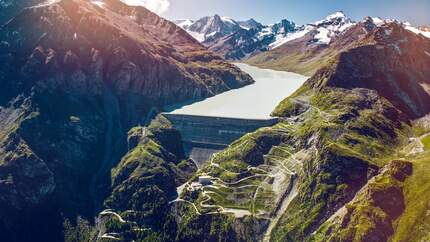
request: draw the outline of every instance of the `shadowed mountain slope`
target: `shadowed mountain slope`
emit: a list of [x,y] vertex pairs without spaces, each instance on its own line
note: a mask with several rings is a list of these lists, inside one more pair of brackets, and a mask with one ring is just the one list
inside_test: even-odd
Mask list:
[[165,105],[179,102],[197,100],[252,83],[252,78],[210,52],[179,27],[142,7],[130,7],[117,0],[96,1],[76,0],[63,0],[24,9],[10,21],[0,28],[0,58],[4,64],[0,67],[0,188],[0,231],[6,241],[60,241],[64,239],[63,221],[67,227],[78,225],[86,226],[81,217],[93,222],[94,215],[100,211],[104,198],[110,194],[110,169],[118,163],[127,150],[127,133],[130,128],[145,123]]

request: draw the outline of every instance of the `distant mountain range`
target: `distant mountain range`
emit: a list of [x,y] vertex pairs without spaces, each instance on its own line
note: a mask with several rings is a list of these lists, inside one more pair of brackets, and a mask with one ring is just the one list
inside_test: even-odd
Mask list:
[[333,57],[357,45],[357,41],[379,30],[390,32],[393,25],[400,29],[407,30],[401,34],[410,33],[420,34],[424,37],[430,33],[426,32],[424,28],[417,28],[413,27],[409,24],[393,20],[383,20],[379,18],[366,17],[365,19],[359,22],[352,23],[348,28],[343,29],[335,34],[330,39],[323,44],[315,41],[315,37],[320,35],[320,29],[309,32],[302,37],[285,43],[279,47],[251,57],[246,60],[247,63],[264,68],[269,68],[279,70],[296,72],[308,75],[313,75],[319,69],[328,64]]
[[245,21],[237,21],[228,17],[221,17],[217,15],[203,18],[196,21],[190,20],[179,20],[174,22],[203,44],[208,47],[213,51],[222,55],[225,59],[232,60],[244,60],[264,52],[272,50],[290,42],[300,39],[306,41],[306,45],[315,48],[323,48],[336,41],[336,39],[349,29],[364,22],[374,25],[382,25],[385,23],[396,22],[403,25],[407,29],[424,35],[430,38],[430,29],[425,27],[416,28],[408,23],[402,23],[395,20],[384,20],[380,18],[375,18],[367,17],[362,21],[356,22],[347,17],[343,12],[337,12],[328,16],[322,20],[304,25],[297,25],[292,21],[285,19],[273,24],[268,25],[264,25],[253,19]]

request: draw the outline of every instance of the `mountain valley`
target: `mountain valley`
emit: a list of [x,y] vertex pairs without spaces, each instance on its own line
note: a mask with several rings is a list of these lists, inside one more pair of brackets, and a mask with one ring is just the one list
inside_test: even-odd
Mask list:
[[[0,1],[0,86],[0,231],[3,241],[77,242],[152,241],[204,242],[221,241],[383,241],[404,242],[429,241],[430,235],[430,29],[398,21],[368,17],[355,22],[340,11],[320,21],[304,25],[286,19],[271,25],[265,25],[253,19],[242,21],[216,15],[194,20],[169,21],[141,6],[130,6],[119,0],[60,0],[47,2]],[[189,150],[190,135],[201,145],[191,157]],[[174,115],[188,116],[178,125]]]

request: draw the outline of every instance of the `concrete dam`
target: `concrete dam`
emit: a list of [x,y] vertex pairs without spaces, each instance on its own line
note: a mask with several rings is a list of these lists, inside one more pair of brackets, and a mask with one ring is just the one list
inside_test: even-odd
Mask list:
[[163,113],[162,115],[168,119],[172,124],[174,128],[178,130],[181,134],[185,152],[187,156],[195,162],[198,167],[201,167],[206,161],[210,159],[213,154],[222,150],[245,134],[253,132],[260,128],[265,127],[272,126],[278,122],[278,118],[260,119],[248,119],[234,118],[216,117],[180,114]]
[[188,157],[194,160],[197,166],[200,167],[215,153],[226,148],[230,144],[244,135],[255,131],[260,128],[265,127],[272,126],[278,122],[278,118],[272,118],[270,115],[273,110],[280,102],[293,93],[303,84],[308,77],[294,73],[262,69],[237,62],[236,66],[253,77],[256,83],[241,88],[228,91],[206,99],[202,101],[177,107],[165,108],[168,112],[163,114],[181,134],[185,152]]

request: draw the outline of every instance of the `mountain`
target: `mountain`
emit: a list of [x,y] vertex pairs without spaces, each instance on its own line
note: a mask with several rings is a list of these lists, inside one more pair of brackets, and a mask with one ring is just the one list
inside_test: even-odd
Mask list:
[[184,20],[179,20],[173,21],[175,24],[184,29],[188,28],[190,26],[194,23],[194,21],[189,19],[182,19]]
[[[275,49],[262,53],[246,60],[246,62],[260,67],[287,71],[291,71],[311,75],[317,70],[327,64],[332,57],[355,44],[355,41],[371,32],[376,28],[391,23],[395,23],[417,33],[418,29],[400,22],[392,20],[383,20],[379,18],[366,17],[364,20],[354,23],[347,21],[345,25],[341,24],[336,28],[331,27],[332,25],[325,24],[328,28],[337,31],[328,32],[319,27],[315,30],[308,32],[302,37],[288,42]],[[320,33],[331,33],[322,38]],[[342,20],[337,23],[342,23]]]
[[263,28],[263,25],[255,20],[256,19],[248,19],[250,20],[242,21],[237,21],[238,24],[244,29],[259,29]]
[[[278,70],[286,70],[304,74],[311,75],[317,70],[326,64],[330,58],[354,44],[356,40],[365,35],[377,27],[372,18],[367,18],[359,23],[349,23],[345,25],[329,25],[330,21],[325,20],[320,22],[322,25],[315,27],[311,27],[310,31],[299,38],[286,42],[277,48],[254,56],[245,61],[251,64],[266,68],[270,68]],[[345,22],[342,20],[337,22],[335,18],[335,23],[340,23]],[[335,30],[339,31],[329,31],[326,29]]]
[[239,60],[276,47],[276,46],[289,39],[295,38],[300,35],[303,31],[296,34],[292,33],[299,30],[294,23],[287,20],[283,20],[278,23],[268,26],[257,25],[255,28],[243,28],[227,36],[208,40],[203,43],[211,50],[222,55],[225,58],[229,60]]
[[[275,124],[244,135],[198,167],[187,157],[181,132],[161,112],[166,105],[195,101],[253,83],[252,78],[211,51],[178,26],[141,7],[128,6],[119,0],[91,1],[85,0],[60,0],[16,11],[16,16],[0,27],[0,228],[1,241],[64,241],[68,242],[107,241],[245,241],[394,241],[411,242],[428,240],[430,232],[430,105],[430,39],[425,36],[427,30],[396,21],[369,17],[355,24],[340,12],[315,23],[299,26],[287,20],[268,26],[262,26],[251,20],[246,23],[220,17],[200,22],[186,21],[176,22],[182,26],[192,26],[203,33],[205,29],[215,30],[224,36],[206,39],[204,43],[219,47],[219,51],[241,54],[258,65],[310,74],[310,78],[293,94],[274,107]],[[186,123],[187,129],[193,130],[193,123]],[[260,34],[264,41],[254,40]]]
[[[359,22],[354,22],[342,12],[336,12],[319,21],[301,26],[296,25],[294,22],[284,19],[277,23],[265,26],[252,19],[247,21],[233,21],[236,27],[223,32],[223,34],[218,34],[208,31],[202,34],[198,30],[190,31],[190,20],[184,25],[180,22],[176,22],[189,32],[212,51],[219,54],[228,60],[242,60],[257,66],[279,70],[288,70],[310,75],[321,66],[317,66],[333,55],[321,52],[335,52],[339,50],[339,42],[343,41],[345,45],[349,45],[342,36],[348,36],[355,32],[354,39],[359,34],[365,34],[360,28],[364,27],[366,31],[370,30],[375,26],[379,26],[385,23],[394,22],[398,22],[395,20],[384,20],[380,18],[374,18],[368,17]],[[429,37],[430,35],[429,29],[425,27],[414,27],[407,23],[402,23],[407,29],[416,33]],[[326,50],[333,46],[331,51]],[[316,59],[320,63],[314,63]],[[213,34],[208,37],[207,34]],[[286,66],[290,67],[290,69],[284,67]]]
[[[418,231],[428,225],[428,220],[420,217],[413,208],[418,197],[425,196],[418,187],[409,183],[422,184],[426,178],[421,177],[421,169],[427,169],[429,153],[423,150],[411,156],[415,143],[409,140],[422,135],[421,131],[417,134],[413,130],[423,128],[411,124],[410,121],[424,117],[430,111],[422,102],[428,102],[430,95],[426,87],[429,83],[427,77],[430,64],[430,56],[426,54],[430,47],[430,40],[406,30],[402,24],[396,21],[384,24],[363,36],[352,46],[338,55],[309,79],[302,89],[279,105],[274,112],[279,115],[290,115],[301,111],[304,105],[317,105],[329,120],[336,120],[336,115],[342,124],[340,134],[335,134],[337,127],[329,125],[321,135],[332,135],[330,139],[337,139],[331,144],[339,150],[330,153],[362,159],[368,161],[367,176],[371,176],[351,198],[333,197],[327,194],[338,194],[338,183],[328,177],[338,172],[332,169],[341,159],[326,159],[332,168],[321,165],[327,172],[327,187],[309,184],[308,192],[313,190],[315,195],[309,197],[303,193],[298,197],[301,204],[296,203],[287,210],[280,224],[273,234],[278,238],[301,238],[309,235],[309,240],[328,241],[401,241],[419,241],[428,236],[428,230],[413,234],[405,234],[404,229]],[[356,160],[350,158],[347,166],[336,179],[351,181],[351,175],[357,172]],[[306,210],[315,215],[317,221],[309,219],[307,223],[300,219]],[[379,172],[372,174],[371,170],[373,165],[379,166]],[[318,197],[325,199],[319,204],[313,200]],[[392,148],[398,151],[394,153],[384,153]],[[320,210],[321,205],[332,212]],[[368,157],[372,152],[376,152],[373,158]],[[301,213],[289,214],[288,212],[301,211]],[[352,131],[349,136],[341,133]],[[377,98],[374,103],[372,96]],[[366,148],[360,145],[367,144]],[[306,205],[307,198],[310,203]],[[310,100],[310,104],[305,103]]]
[[184,21],[186,22],[175,21],[182,27],[191,35],[200,42],[204,42],[210,39],[214,39],[234,33],[242,28],[239,23],[232,19],[227,17],[220,17],[219,15],[210,16],[204,17],[196,21]]
[[[130,140],[137,140],[115,170],[115,180],[120,180],[108,204],[121,204],[115,208],[115,213],[100,215],[102,232],[120,240],[142,240],[151,236],[163,240],[186,241],[425,241],[429,234],[430,216],[427,215],[430,189],[428,170],[430,166],[429,127],[429,101],[430,39],[407,30],[402,23],[392,21],[380,23],[377,19],[367,18],[348,29],[349,34],[320,45],[329,48],[340,47],[295,93],[280,103],[273,112],[273,116],[280,118],[279,123],[245,135],[211,158],[178,192],[179,196],[168,205],[168,191],[173,191],[172,185],[166,186],[162,181],[174,171],[168,167],[172,157],[181,157],[174,127],[160,115],[143,133],[139,130],[130,134]],[[142,182],[136,182],[144,179],[158,184],[159,190],[151,190]],[[148,223],[145,216],[157,216],[163,225]],[[307,41],[316,46],[315,36],[318,32],[307,35]],[[163,199],[157,203],[144,198],[154,194]],[[158,167],[150,172],[142,172],[142,167]],[[199,181],[202,177],[211,183]]]
[[[75,229],[88,227],[103,206],[103,202],[109,195],[111,187],[110,171],[127,151],[127,134],[132,127],[146,123],[167,105],[180,102],[197,100],[252,83],[252,78],[209,51],[179,27],[142,7],[130,7],[117,0],[94,1],[80,0],[62,0],[20,10],[17,15],[0,28],[0,86],[0,230],[3,241],[61,241],[74,236]],[[179,163],[173,163],[168,167],[186,178],[186,172],[180,172]]]
[[[427,77],[430,75],[430,70],[426,67],[430,65],[430,56],[428,52],[430,48],[430,39],[407,30],[402,24],[393,22],[394,23],[387,23],[374,29],[371,34],[361,39],[353,45],[353,49],[342,52],[340,58],[336,73],[330,76],[325,84],[315,84],[316,86],[323,85],[334,86],[342,88],[363,88],[375,90],[382,96],[388,100],[410,118],[415,119],[424,116],[430,112],[430,108],[427,104],[430,100],[430,83]],[[383,61],[384,55],[391,57]],[[323,76],[321,69],[318,75]],[[367,59],[362,57],[367,54]],[[353,73],[357,75],[350,75]]]
[[[253,56],[276,48],[286,43],[302,37],[307,34],[312,35],[312,40],[315,45],[327,45],[333,39],[345,30],[354,25],[355,23],[345,16],[344,12],[337,12],[320,21],[314,23],[301,26],[297,26],[294,22],[284,19],[277,23],[265,26],[259,23],[254,20],[250,20],[242,22],[237,22],[241,28],[234,31],[226,32],[222,35],[218,35],[203,39],[197,38],[211,50],[222,55],[225,58],[229,60],[239,60],[246,59]],[[185,27],[193,36],[197,36],[195,32],[190,32],[190,27]],[[239,24],[241,23],[249,23],[247,24]]]
[[421,34],[426,37],[429,38],[430,38],[430,27],[420,26],[422,27],[414,27],[409,23],[405,23],[405,28],[417,34]]

